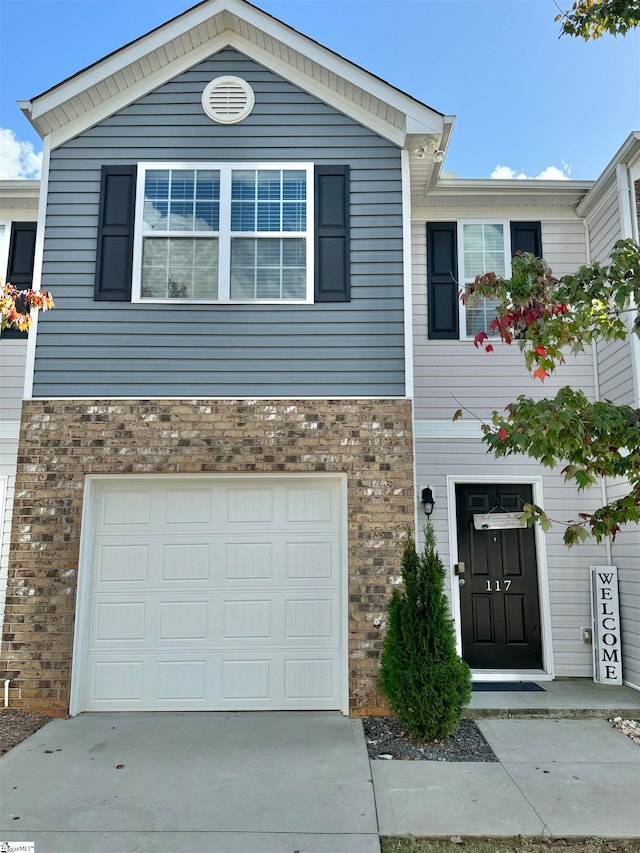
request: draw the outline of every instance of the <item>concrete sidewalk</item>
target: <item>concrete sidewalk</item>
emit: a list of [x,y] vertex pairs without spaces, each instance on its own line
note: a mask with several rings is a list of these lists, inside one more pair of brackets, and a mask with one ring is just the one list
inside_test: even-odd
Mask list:
[[223,853],[380,853],[371,776],[361,722],[336,713],[118,713],[84,714],[69,720],[55,720],[0,759],[0,841],[34,841],[37,853],[123,853],[178,850]]
[[380,834],[439,836],[455,835],[490,836],[530,835],[640,837],[640,747],[602,719],[570,720],[542,719],[490,719],[477,722],[500,762],[491,764],[384,761],[371,761]]
[[53,721],[0,759],[0,841],[35,841],[37,853],[160,853],[175,849],[209,853],[380,853],[378,834],[439,836],[464,835],[510,836],[515,835],[640,836],[640,747],[603,719],[483,719],[477,723],[499,759],[497,763],[368,761],[361,721],[333,713],[125,713],[83,714],[73,719]]

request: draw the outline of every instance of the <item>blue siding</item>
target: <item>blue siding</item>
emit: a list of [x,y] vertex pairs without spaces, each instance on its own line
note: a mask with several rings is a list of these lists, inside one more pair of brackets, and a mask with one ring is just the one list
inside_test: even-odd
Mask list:
[[[56,310],[42,317],[39,325],[33,396],[56,397],[129,396],[390,396],[404,394],[403,297],[400,151],[397,147],[234,50],[226,49],[52,152],[42,286],[54,291]],[[290,306],[266,305],[160,305],[93,302],[93,297],[101,165],[145,161],[292,161],[351,165],[351,303]],[[221,126],[204,116],[200,101],[205,84],[222,73],[246,78],[256,93],[254,113],[239,125]]]

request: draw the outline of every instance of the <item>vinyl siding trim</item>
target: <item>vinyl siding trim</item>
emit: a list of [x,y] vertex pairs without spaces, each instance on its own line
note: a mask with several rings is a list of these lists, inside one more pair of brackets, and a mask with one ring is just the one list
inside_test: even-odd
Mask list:
[[[40,291],[41,287],[44,252],[45,226],[49,188],[48,182],[50,161],[51,145],[50,136],[46,136],[43,141],[43,153],[39,200],[32,286],[33,290]],[[33,321],[28,338],[26,358],[24,390],[23,395],[24,399],[31,399],[33,390],[37,340],[38,321],[39,311],[32,312]]]
[[401,153],[402,194],[403,238],[403,268],[404,290],[404,339],[405,361],[405,397],[413,399],[414,391],[413,315],[412,274],[411,252],[412,248],[410,159],[408,151],[404,150]]

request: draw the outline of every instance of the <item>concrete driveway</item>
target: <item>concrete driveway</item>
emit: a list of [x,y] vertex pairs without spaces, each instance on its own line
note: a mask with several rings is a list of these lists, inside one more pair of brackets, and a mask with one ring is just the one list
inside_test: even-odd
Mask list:
[[178,850],[202,853],[379,853],[375,804],[361,721],[326,712],[290,713],[118,713],[88,713],[69,720],[54,720],[0,760],[0,840],[34,841],[36,853],[125,853]]

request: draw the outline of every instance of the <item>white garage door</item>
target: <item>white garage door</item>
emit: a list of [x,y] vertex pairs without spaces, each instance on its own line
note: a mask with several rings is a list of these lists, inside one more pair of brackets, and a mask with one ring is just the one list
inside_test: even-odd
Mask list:
[[344,528],[341,482],[322,478],[177,478],[98,479],[94,483],[89,535],[83,535],[85,562],[81,569],[75,654],[72,712],[84,710],[340,709],[345,700],[344,627],[346,607],[343,590],[342,551]]

